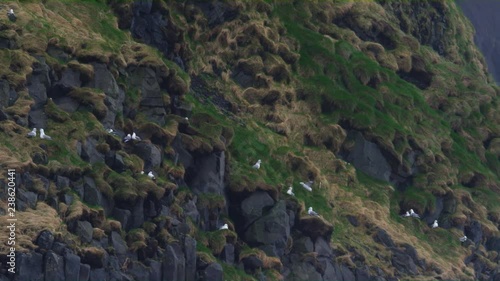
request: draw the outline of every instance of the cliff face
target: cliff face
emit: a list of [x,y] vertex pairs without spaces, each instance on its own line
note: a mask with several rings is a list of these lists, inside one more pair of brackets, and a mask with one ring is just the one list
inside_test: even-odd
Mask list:
[[[434,279],[497,280],[498,274],[500,139],[498,88],[489,81],[483,57],[473,44],[473,28],[452,1],[303,2],[110,1],[48,2],[11,2],[3,4],[16,10],[16,17],[0,18],[0,74],[0,167],[16,170],[15,181],[2,174],[0,181],[5,189],[10,181],[16,182],[17,245],[16,274],[12,275],[3,266],[0,280],[361,280]],[[52,140],[25,137],[32,128],[43,128]],[[7,195],[1,194],[2,225],[7,224]],[[420,219],[400,216],[411,209],[420,214]],[[135,132],[142,140],[123,141],[124,136]],[[321,216],[308,215],[309,206]],[[251,168],[258,159],[262,161],[259,169]],[[7,244],[0,245],[1,253],[9,251]],[[306,182],[313,190],[308,192],[300,182]],[[7,232],[1,232],[0,241],[6,241]],[[429,227],[437,219],[440,228]],[[294,196],[286,193],[292,185]],[[465,234],[467,242],[458,241]]]
[[464,13],[471,22],[475,29],[474,38],[474,42],[484,55],[486,61],[488,65],[488,71],[493,76],[497,83],[500,83],[500,60],[498,57],[499,48],[500,44],[498,43],[500,39],[495,31],[500,24],[500,19],[496,16],[496,12],[500,7],[500,3],[496,1],[459,1],[457,2]]

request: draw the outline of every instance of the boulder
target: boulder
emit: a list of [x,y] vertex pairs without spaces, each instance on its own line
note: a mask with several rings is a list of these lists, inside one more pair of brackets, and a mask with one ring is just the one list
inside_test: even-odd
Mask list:
[[291,269],[291,273],[288,277],[287,280],[299,281],[300,280],[323,280],[322,276],[316,269],[313,264],[312,264],[308,262],[306,263],[300,263],[294,264],[292,268]]
[[243,236],[245,241],[250,245],[259,246],[267,245],[268,247],[263,248],[267,255],[272,256],[282,257],[287,246],[287,242],[290,235],[289,218],[287,214],[285,201],[279,200],[269,212],[269,213],[258,219],[254,223],[248,227]]
[[143,198],[139,198],[136,202],[132,208],[131,213],[130,221],[129,223],[131,228],[137,228],[141,226],[144,222],[144,200]]
[[132,264],[127,271],[127,273],[131,275],[132,278],[133,276],[133,280],[150,280],[150,269],[148,268],[143,264],[139,262],[133,260]]
[[264,264],[263,260],[258,256],[256,255],[250,255],[241,259],[241,261],[244,266],[245,271],[248,273],[252,274],[256,272],[261,270],[263,268]]
[[231,265],[234,263],[235,257],[235,249],[234,245],[229,243],[225,245],[221,253],[221,260],[226,263],[230,265]]
[[321,237],[318,237],[314,243],[314,252],[316,252],[317,253],[319,257],[325,257],[329,258],[333,257],[333,251],[330,245],[326,240]]
[[379,228],[376,233],[374,237],[375,242],[379,243],[387,247],[395,247],[395,243],[394,242],[388,233],[383,229],[381,229]]
[[174,150],[176,153],[176,160],[174,161],[177,166],[177,162],[183,165],[184,168],[190,167],[193,162],[193,157],[185,148],[182,142],[182,138],[181,134],[177,134],[173,141],[171,145]]
[[90,269],[91,269],[90,265],[86,264],[80,264],[79,281],[89,281],[90,277]]
[[22,189],[17,189],[17,199],[24,202],[29,208],[34,209],[36,208],[36,205],[38,197],[35,193],[30,191],[26,191]]
[[63,281],[67,279],[65,279],[64,270],[64,262],[63,258],[52,251],[49,251],[45,254],[44,265],[45,280],[58,281]]
[[12,89],[11,89],[8,81],[6,80],[1,79],[0,82],[0,108],[8,107],[14,104],[15,100],[17,100],[17,94],[13,96],[11,96]]
[[98,151],[97,151],[96,147],[98,143],[94,138],[88,137],[82,145],[81,152],[80,156],[83,160],[88,162],[91,164],[93,164],[101,162],[105,162],[104,156]]
[[73,89],[81,87],[80,72],[68,67],[62,71],[61,76],[59,80],[55,82],[48,92],[48,96],[54,99],[62,97],[67,95]]
[[102,195],[98,188],[97,187],[94,180],[92,178],[85,176],[83,179],[84,196],[83,198],[86,203],[97,206],[102,206]]
[[195,158],[192,165],[190,167],[186,167],[186,173],[185,177],[187,185],[197,194],[208,193],[214,193],[220,195],[224,194],[225,160],[225,156],[224,152],[214,152],[207,155],[200,156]]
[[50,250],[52,247],[54,241],[54,237],[52,233],[48,230],[43,230],[38,236],[36,240],[36,244],[40,247],[40,249],[46,250]]
[[266,211],[272,207],[275,202],[267,192],[261,191],[253,192],[252,195],[243,200],[241,204],[241,214],[244,219],[244,228],[246,228],[257,219],[261,217],[264,211]]
[[186,236],[184,240],[184,244],[185,266],[185,276],[186,280],[195,280],[196,272],[196,249],[197,241],[193,238],[189,236]]
[[63,256],[65,255],[67,251],[70,251],[66,246],[64,243],[58,242],[54,242],[52,245],[52,246],[51,250],[57,254]]
[[294,240],[293,247],[293,251],[300,254],[301,253],[305,254],[306,253],[313,252],[314,250],[314,246],[312,241],[310,237],[304,236],[303,236],[298,239]]
[[[162,281],[162,263],[155,260],[147,260],[147,263],[145,263],[149,266],[150,270],[150,274],[149,281]],[[185,278],[187,279],[185,280],[195,280],[194,278],[192,279]],[[194,270],[193,275],[194,277],[195,272]]]
[[199,280],[202,281],[222,281],[223,279],[223,270],[222,266],[218,263],[213,263],[209,265],[200,273]]
[[[163,280],[184,280],[185,272],[184,262],[184,258],[182,254],[178,251],[176,251],[172,245],[168,245],[165,250],[165,254],[164,256],[162,268],[163,272]],[[182,260],[180,259],[182,255]]]
[[378,146],[374,143],[366,140],[360,132],[354,132],[349,134],[348,138],[354,138],[355,142],[353,150],[349,152],[346,158],[348,162],[352,163],[356,168],[373,177],[380,180],[386,181],[390,181],[390,177],[392,172],[391,168],[387,160]]
[[160,166],[162,159],[162,155],[161,151],[158,147],[151,143],[146,142],[143,142],[136,144],[134,148],[134,153],[140,157],[144,162],[144,170],[147,171],[154,169]]
[[391,251],[393,251],[392,258],[391,263],[392,261],[392,266],[394,266],[395,270],[402,274],[407,275],[414,276],[418,274],[418,269],[412,257],[405,252],[395,248]]
[[93,228],[91,224],[87,221],[78,221],[77,223],[75,232],[79,237],[83,243],[90,243],[92,240],[93,232]]
[[64,256],[64,268],[65,280],[79,280],[80,276],[80,271],[81,267],[80,262],[81,261],[80,257],[71,253],[66,253]]
[[118,154],[114,151],[109,151],[105,156],[105,163],[112,169],[119,173],[124,172],[127,168],[124,162],[124,160],[122,156]]
[[18,253],[16,257],[16,276],[17,280],[44,281],[43,269],[44,263],[42,254],[34,252],[29,253]]
[[130,223],[131,213],[129,210],[117,208],[116,207],[113,209],[112,216],[121,223],[123,229],[128,231],[129,230],[132,228]]
[[126,255],[127,251],[128,248],[126,243],[122,238],[120,234],[114,231],[113,231],[109,237],[110,241],[110,245],[113,247],[117,256],[122,256]]
[[106,272],[107,271],[103,268],[96,268],[90,270],[90,281],[104,281],[108,280]]

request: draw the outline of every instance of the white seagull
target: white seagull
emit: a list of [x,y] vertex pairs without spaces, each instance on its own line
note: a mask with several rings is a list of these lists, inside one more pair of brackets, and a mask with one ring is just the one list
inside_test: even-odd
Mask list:
[[261,162],[260,158],[253,166],[254,169],[260,169]]
[[44,129],[40,129],[40,138],[43,139],[52,140],[52,138],[44,133]]
[[294,187],[290,186],[287,192],[288,195],[294,196],[293,189],[293,188]]
[[110,134],[114,132],[114,130],[110,128],[110,129],[105,130],[108,132],[106,133],[110,133]]
[[313,211],[313,208],[311,207],[309,207],[308,212],[308,214],[312,216],[316,216],[319,217],[319,214],[317,212]]
[[435,220],[432,226],[432,228],[437,228],[438,226],[438,222],[439,221]]
[[411,217],[420,218],[420,216],[416,213],[415,213],[413,209],[410,209],[410,213]]
[[141,138],[139,136],[138,137],[134,131],[131,137],[133,139],[131,140],[141,141]]
[[127,142],[131,140],[132,138],[133,137],[129,134],[128,134],[124,137],[123,142]]
[[151,170],[148,174],[148,177],[154,180],[156,179],[152,171]]
[[405,217],[410,217],[410,214],[407,210],[406,213],[402,216]]
[[11,16],[9,15],[15,15],[13,9],[12,8],[7,12],[7,15]]
[[144,173],[144,171],[141,171],[140,174],[143,175]]
[[38,129],[34,128],[33,128],[33,130],[27,134],[28,135],[26,136],[31,138],[32,137],[36,137],[37,134],[36,131]]
[[218,229],[220,230],[228,229],[228,224],[225,224]]
[[466,242],[467,241],[467,237],[465,234],[464,236],[459,238],[460,242]]
[[300,185],[305,189],[311,192],[312,192],[312,190],[311,186],[303,182],[299,182]]

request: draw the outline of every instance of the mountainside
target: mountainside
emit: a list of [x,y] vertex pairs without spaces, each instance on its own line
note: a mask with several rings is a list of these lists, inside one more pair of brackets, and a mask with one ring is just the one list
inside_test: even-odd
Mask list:
[[[0,231],[0,280],[446,280],[500,280],[500,123],[499,87],[494,84],[482,55],[474,44],[473,26],[453,1],[185,1],[117,0],[69,1],[43,0],[0,2],[0,79],[0,182],[6,192],[0,193],[0,224],[6,227],[15,216],[15,274],[8,273],[11,248],[8,229]],[[412,208],[421,218],[403,217]],[[40,139],[40,128],[53,139]],[[33,128],[37,128],[37,137],[26,137]],[[8,188],[16,185],[15,201]],[[134,133],[141,139],[123,140]],[[310,206],[321,216],[309,215]],[[4,15],[12,7],[16,16]],[[259,169],[251,166],[261,160]],[[436,219],[440,227],[431,228]],[[292,185],[294,196],[287,192]]]

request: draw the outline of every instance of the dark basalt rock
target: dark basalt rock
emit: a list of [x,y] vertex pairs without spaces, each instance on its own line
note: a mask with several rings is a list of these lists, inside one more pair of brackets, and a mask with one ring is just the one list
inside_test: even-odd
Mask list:
[[469,225],[466,225],[464,229],[464,233],[467,237],[467,238],[475,243],[478,243],[482,241],[483,235],[481,223],[475,220],[472,220]]
[[34,252],[29,253],[21,253],[17,254],[16,259],[16,266],[18,267],[16,270],[16,280],[25,280],[42,281],[44,280],[43,267],[44,263],[42,254]]
[[203,270],[200,274],[200,279],[198,280],[205,281],[222,281],[223,279],[223,271],[222,266],[218,263],[212,263]]
[[395,244],[390,236],[386,231],[382,229],[378,229],[377,233],[375,234],[374,239],[376,242],[381,244],[387,247],[395,247]]
[[36,240],[36,244],[40,247],[40,249],[46,250],[50,250],[52,247],[54,241],[54,237],[52,233],[50,231],[46,230],[42,231],[42,233],[41,231]]
[[44,265],[45,280],[63,281],[65,280],[64,271],[64,261],[62,257],[58,255],[51,251],[50,251],[45,254]]
[[261,246],[268,256],[282,257],[286,248],[288,239],[290,235],[289,218],[286,212],[286,206],[284,201],[278,201],[270,211],[265,215],[258,219],[248,227],[243,236],[245,241],[250,245],[257,246]]
[[271,196],[266,192],[262,191],[258,191],[253,193],[248,197],[242,201],[241,206],[241,214],[244,219],[244,227],[245,229],[256,220],[261,217],[262,217],[263,213],[270,209],[275,203]]
[[322,218],[310,216],[300,217],[298,228],[305,235],[315,239],[319,237],[323,237],[324,239],[329,240],[333,231],[333,225],[322,219]]
[[144,162],[144,170],[147,171],[154,169],[160,166],[162,159],[162,154],[160,149],[155,145],[151,143],[143,142],[136,144],[134,148],[134,153],[140,157]]
[[70,253],[66,253],[64,257],[64,266],[65,280],[82,280],[80,277],[80,271],[81,267],[80,262],[81,260],[79,256]]
[[207,155],[200,156],[195,158],[191,166],[186,167],[186,173],[185,177],[187,185],[196,193],[200,194],[203,193],[214,193],[220,195],[222,195],[224,191],[225,161],[225,152],[215,152]]

